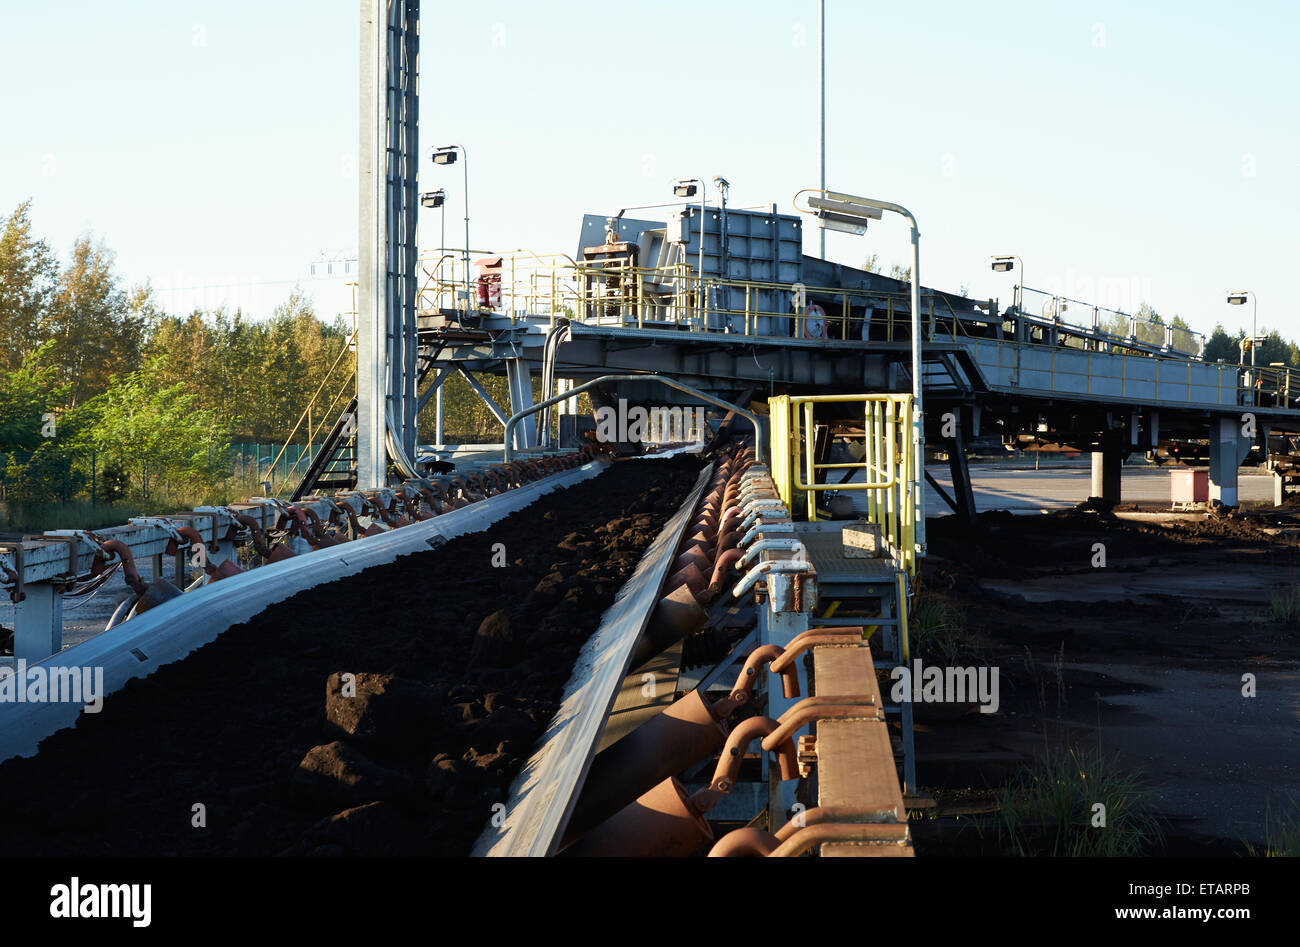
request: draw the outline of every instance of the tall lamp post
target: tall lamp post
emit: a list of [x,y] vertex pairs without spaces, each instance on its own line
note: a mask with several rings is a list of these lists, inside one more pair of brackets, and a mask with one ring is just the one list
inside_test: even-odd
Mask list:
[[441,250],[445,249],[445,232],[446,192],[442,188],[434,191],[423,193],[421,197],[422,206],[431,209],[440,209],[440,241],[439,278],[441,278]]
[[[825,193],[826,177],[826,87],[825,0],[819,1],[819,86],[820,108],[819,129],[820,151],[820,165],[819,188]],[[819,228],[819,256],[824,260],[826,256],[826,247],[825,228]]]
[[699,177],[678,179],[674,184],[673,192],[676,197],[687,198],[695,196],[697,185],[699,190],[700,202],[700,235],[698,289],[697,293],[700,312],[701,326],[704,326],[707,320],[705,298],[704,281],[704,243],[706,212],[706,189],[704,181]]
[[1255,350],[1258,339],[1257,326],[1257,299],[1252,291],[1247,290],[1228,294],[1226,300],[1229,305],[1245,305],[1248,296],[1252,301],[1252,327],[1250,341],[1251,356],[1250,361],[1252,386],[1254,382],[1254,371],[1256,364],[1256,357]]
[[921,366],[921,346],[919,268],[919,228],[914,215],[904,207],[895,203],[818,189],[799,191],[793,199],[797,210],[799,194],[813,192],[822,196],[810,197],[807,202],[811,210],[802,212],[815,214],[822,228],[863,235],[869,220],[882,220],[883,212],[888,211],[904,217],[910,225],[913,260],[910,289],[912,386],[914,402],[912,435],[915,461],[914,477],[916,484],[916,542],[919,554],[923,556],[926,549],[923,482],[924,466],[923,392]]
[[436,148],[432,155],[433,164],[443,166],[453,164],[457,161],[457,150],[464,159],[464,188],[465,192],[463,196],[465,213],[465,245],[463,257],[464,272],[466,313],[469,313],[471,294],[470,296],[469,261],[470,247],[468,201],[468,162],[467,149],[462,145],[454,144]]
[[1023,262],[1015,253],[992,256],[991,270],[995,272],[1009,272],[1019,264],[1019,275],[1017,283],[1017,290],[1016,305],[1017,309],[1022,309],[1023,305],[1024,278],[1023,273]]
[[[445,247],[445,231],[446,193],[443,188],[420,195],[422,206],[432,209],[440,209],[441,227],[439,264],[439,281],[441,281],[442,251]],[[443,390],[440,384],[435,393],[435,438],[437,445],[441,447],[443,440]]]

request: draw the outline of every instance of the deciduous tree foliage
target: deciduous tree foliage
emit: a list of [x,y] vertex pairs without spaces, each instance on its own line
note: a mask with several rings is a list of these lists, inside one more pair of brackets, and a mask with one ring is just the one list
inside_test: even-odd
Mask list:
[[161,490],[182,493],[200,490],[220,478],[228,465],[229,434],[210,410],[200,407],[201,396],[181,383],[160,388],[153,373],[147,369],[112,378],[107,389],[86,404],[87,421],[76,434],[78,445],[95,449],[97,454],[124,470],[139,499],[150,500]]
[[[239,311],[193,312],[187,317],[164,316],[158,320],[144,347],[145,357],[151,361],[159,385],[182,385],[201,394],[201,405],[232,432],[234,440],[265,443],[285,440],[323,381],[326,407],[335,394],[350,387],[354,368],[346,351],[349,332],[339,321],[330,326],[317,319],[308,300],[297,290],[265,321],[250,321]],[[305,443],[307,431],[301,429],[295,439]],[[346,405],[347,397],[339,398],[335,411]]]
[[113,374],[137,363],[143,332],[142,320],[127,309],[127,299],[113,270],[114,254],[103,243],[86,234],[76,239],[68,265],[61,271],[57,288],[41,322],[41,335],[51,343],[46,359],[57,369],[60,380],[69,392],[67,407],[72,408],[104,388]]
[[[333,365],[327,393],[332,395],[350,386],[353,369],[347,353],[347,332],[341,323],[327,325],[316,318],[309,300],[297,290],[267,321],[251,321],[238,311],[195,312],[183,318],[163,313],[148,284],[124,289],[115,269],[114,253],[90,232],[76,239],[62,268],[47,244],[33,235],[29,200],[0,220],[0,481],[0,494],[11,499],[59,499],[88,487],[91,463],[127,472],[126,494],[142,500],[156,495],[161,482],[171,490],[200,489],[225,474],[226,448],[231,438],[268,443],[284,440]],[[55,414],[58,436],[41,438],[41,417]]]
[[57,284],[58,274],[57,263],[48,244],[31,236],[30,201],[25,201],[0,222],[0,345],[0,372],[15,372],[42,343],[42,325]]

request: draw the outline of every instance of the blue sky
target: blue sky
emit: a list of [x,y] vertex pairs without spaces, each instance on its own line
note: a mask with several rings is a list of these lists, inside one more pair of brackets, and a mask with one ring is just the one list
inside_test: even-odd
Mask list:
[[[1248,325],[1249,309],[1226,307],[1223,291],[1243,287],[1258,293],[1261,324],[1300,337],[1300,316],[1285,285],[1300,242],[1300,128],[1297,123],[1299,5],[1284,3],[871,3],[828,0],[828,186],[905,204],[921,220],[923,284],[1009,300],[1015,276],[989,273],[987,256],[1012,251],[1025,259],[1029,285],[1132,310],[1143,300],[1206,331],[1221,320],[1231,329]],[[116,249],[127,281],[150,278],[170,310],[227,303],[263,315],[299,281],[327,316],[347,308],[347,290],[309,276],[311,261],[355,248],[359,14],[357,2],[132,0],[128,3],[8,4],[0,19],[0,213],[31,196],[36,227],[64,255],[76,235],[90,227]],[[794,192],[817,182],[817,2],[664,1],[630,6],[568,2],[423,3],[421,145],[463,142],[470,150],[471,241],[478,248],[573,252],[581,215],[666,198],[675,176],[727,177],[734,205],[775,201],[788,210]],[[864,237],[830,234],[828,256],[855,265],[872,252],[885,264],[908,262],[907,235],[901,222],[885,220]],[[448,235],[462,233],[461,166],[441,170],[423,162],[421,187],[449,189]],[[437,243],[437,212],[424,212],[421,242]]]

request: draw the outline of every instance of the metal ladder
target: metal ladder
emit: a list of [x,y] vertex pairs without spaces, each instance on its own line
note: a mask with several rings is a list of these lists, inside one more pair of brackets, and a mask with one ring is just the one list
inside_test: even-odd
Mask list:
[[307,496],[324,490],[353,489],[357,483],[356,450],[356,416],[357,400],[354,396],[337,419],[321,449],[313,459],[305,475],[293,492],[291,499],[296,502]]

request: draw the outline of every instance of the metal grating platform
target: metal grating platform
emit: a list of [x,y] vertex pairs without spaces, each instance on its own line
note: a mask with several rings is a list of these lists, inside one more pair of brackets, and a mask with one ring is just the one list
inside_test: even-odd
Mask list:
[[851,523],[840,521],[820,521],[794,524],[796,534],[805,547],[810,560],[816,572],[819,585],[826,592],[848,597],[855,592],[862,595],[878,595],[882,585],[891,585],[895,582],[899,567],[895,558],[891,556],[882,558],[851,558],[844,555],[842,529]]

